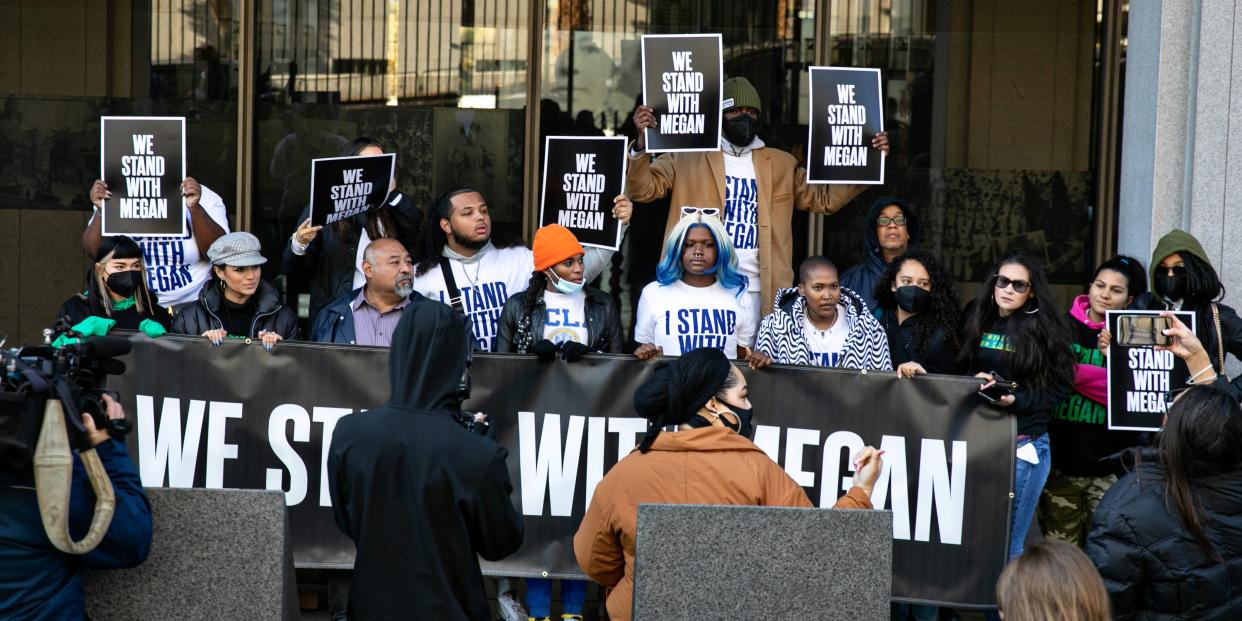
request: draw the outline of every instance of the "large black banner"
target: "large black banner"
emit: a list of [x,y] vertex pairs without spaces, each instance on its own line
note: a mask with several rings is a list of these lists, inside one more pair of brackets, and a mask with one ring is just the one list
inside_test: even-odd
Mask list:
[[[851,455],[867,443],[883,449],[885,466],[872,500],[894,514],[893,595],[899,599],[971,606],[992,605],[995,581],[1005,561],[1014,452],[1012,418],[979,403],[976,380],[938,377],[896,380],[893,375],[797,367],[775,367],[747,373],[757,426],[755,442],[805,488],[813,502],[828,507],[851,485]],[[284,489],[290,509],[296,564],[305,567],[350,566],[355,547],[335,528],[323,475],[332,431],[341,417],[387,401],[387,349],[282,343],[271,355],[258,346],[232,343],[213,349],[204,338],[136,336],[126,374],[111,381],[136,426],[129,443],[146,486]],[[610,465],[636,445],[647,424],[632,413],[631,396],[654,365],[622,356],[591,356],[574,363],[538,363],[528,356],[476,354],[473,364],[473,396],[470,407],[490,414],[498,428],[498,441],[508,447],[515,503],[527,517],[526,544],[508,560],[483,566],[493,575],[581,577],[572,552],[572,536],[596,486]]]
[[808,183],[861,184],[884,184],[885,153],[871,147],[871,141],[884,127],[879,69],[839,67],[810,67],[809,72],[810,85],[807,178]]
[[[1167,345],[1169,338],[1162,333],[1168,326],[1167,320],[1161,319],[1159,311],[1126,310],[1107,312],[1106,319],[1111,337],[1107,365],[1108,428],[1116,430],[1159,431],[1163,426],[1163,418],[1169,404],[1165,401],[1168,391],[1186,386],[1191,373],[1185,361],[1168,351],[1155,351],[1154,345]],[[1194,312],[1178,312],[1174,313],[1193,333],[1196,329]]]
[[641,35],[641,55],[644,104],[652,108],[658,123],[656,128],[645,130],[646,150],[653,153],[666,152],[715,151],[720,149],[721,107],[723,76],[722,38],[720,34],[687,34],[683,35]]
[[612,215],[613,199],[623,192],[627,159],[625,137],[548,136],[545,142],[540,225],[559,224],[571,230],[582,245],[618,250],[621,242],[620,222]]
[[187,233],[185,206],[180,187],[185,176],[185,117],[101,117],[101,177],[109,187],[112,197],[104,202],[102,218],[102,235],[169,236],[184,237]]
[[312,225],[318,226],[335,223],[380,207],[389,193],[390,183],[395,171],[395,154],[390,153],[381,155],[365,156],[321,158],[312,160],[312,175],[310,195]]

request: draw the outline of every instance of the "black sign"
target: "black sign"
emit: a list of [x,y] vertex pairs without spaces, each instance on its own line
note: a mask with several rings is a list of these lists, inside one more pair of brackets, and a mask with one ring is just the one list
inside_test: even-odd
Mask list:
[[[1108,360],[1108,428],[1118,430],[1157,431],[1161,429],[1167,405],[1165,398],[1169,390],[1184,387],[1190,375],[1185,362],[1168,351],[1156,351],[1153,346],[1167,344],[1167,338],[1162,333],[1168,322],[1159,317],[1159,311],[1124,310],[1107,312],[1107,326],[1111,337]],[[1194,314],[1189,311],[1172,313],[1193,332],[1196,328]]]
[[807,165],[807,183],[860,184],[884,184],[885,154],[871,146],[872,139],[884,129],[880,69],[832,67],[810,67],[810,120],[808,130],[809,155]]
[[644,104],[653,109],[658,123],[656,128],[645,130],[646,149],[651,152],[715,151],[720,149],[721,101],[723,86],[723,63],[721,34],[699,34],[695,35],[642,35],[641,48]]
[[612,216],[613,199],[623,192],[626,167],[626,137],[590,137],[550,136],[546,138],[540,225],[559,224],[569,229],[582,245],[618,250],[621,242],[620,222]]
[[102,235],[161,236],[187,236],[186,206],[181,193],[181,184],[185,176],[185,117],[101,117],[101,178],[105,181],[112,196],[103,203]]
[[[851,484],[851,456],[866,443],[884,450],[884,468],[872,500],[893,512],[894,598],[967,606],[993,605],[994,584],[1006,560],[1015,427],[1012,418],[980,402],[975,379],[934,377],[898,380],[892,375],[806,367],[772,367],[758,371],[746,370],[757,427],[755,442],[800,483],[817,506],[830,506]],[[351,567],[355,547],[334,525],[325,478],[327,448],[338,419],[387,401],[388,349],[282,342],[271,355],[258,346],[235,343],[214,349],[206,339],[168,336],[153,340],[138,335],[124,376],[111,378],[135,427],[129,442],[145,486],[280,489],[287,493],[297,566]],[[514,504],[526,515],[526,542],[514,556],[483,567],[491,575],[583,577],[572,553],[572,537],[596,486],[610,466],[636,446],[647,425],[633,414],[630,397],[654,366],[625,356],[590,356],[571,364],[558,361],[540,365],[532,357],[475,353],[471,408],[489,413],[497,426],[497,440],[508,447]]]
[[395,168],[396,155],[392,153],[370,156],[341,157],[312,159],[311,202],[311,213],[312,225],[319,226],[341,221],[380,207],[388,195]]

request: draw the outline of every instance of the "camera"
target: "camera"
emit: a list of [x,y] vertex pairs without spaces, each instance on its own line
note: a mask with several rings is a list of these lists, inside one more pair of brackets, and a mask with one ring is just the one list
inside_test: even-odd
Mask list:
[[59,400],[64,408],[67,427],[77,432],[69,434],[74,448],[81,450],[90,448],[80,414],[90,414],[98,430],[106,430],[113,437],[122,440],[130,430],[129,420],[110,420],[103,397],[106,393],[119,400],[118,394],[103,387],[107,376],[125,372],[125,364],[113,358],[129,353],[132,344],[125,338],[100,336],[77,339],[70,338],[57,347],[51,345],[56,338],[72,334],[62,320],[56,328],[44,331],[44,345],[0,350],[3,361],[3,374],[0,378],[0,435],[0,463],[11,464],[29,460],[38,432],[37,421],[49,399]]

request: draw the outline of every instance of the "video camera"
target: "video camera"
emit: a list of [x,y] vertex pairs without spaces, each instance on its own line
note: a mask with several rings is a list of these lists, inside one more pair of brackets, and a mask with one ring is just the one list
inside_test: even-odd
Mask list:
[[[94,450],[82,419],[83,412],[91,416],[97,429],[106,430],[114,438],[122,439],[130,428],[128,421],[109,419],[103,394],[118,395],[103,388],[107,375],[124,373],[125,364],[113,358],[129,353],[131,345],[127,339],[101,336],[76,339],[63,318],[53,329],[45,330],[43,346],[4,349],[0,341],[0,359],[3,363],[3,374],[0,378],[0,493],[12,485],[33,467],[35,486],[48,537],[58,549],[70,554],[82,554],[94,548],[107,530],[115,503],[110,480]],[[88,535],[79,542],[72,541],[67,524],[73,467],[72,448],[77,450],[96,495],[95,512]]]

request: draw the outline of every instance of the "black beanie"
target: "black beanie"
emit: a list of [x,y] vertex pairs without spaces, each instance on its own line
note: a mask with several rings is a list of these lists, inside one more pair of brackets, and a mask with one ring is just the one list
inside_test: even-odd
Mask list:
[[722,351],[712,348],[700,348],[689,352],[675,360],[659,366],[648,380],[636,390],[633,400],[635,411],[649,422],[647,431],[639,446],[640,452],[647,452],[663,427],[667,425],[677,425],[687,422],[713,397],[720,392],[730,375],[732,364]]

